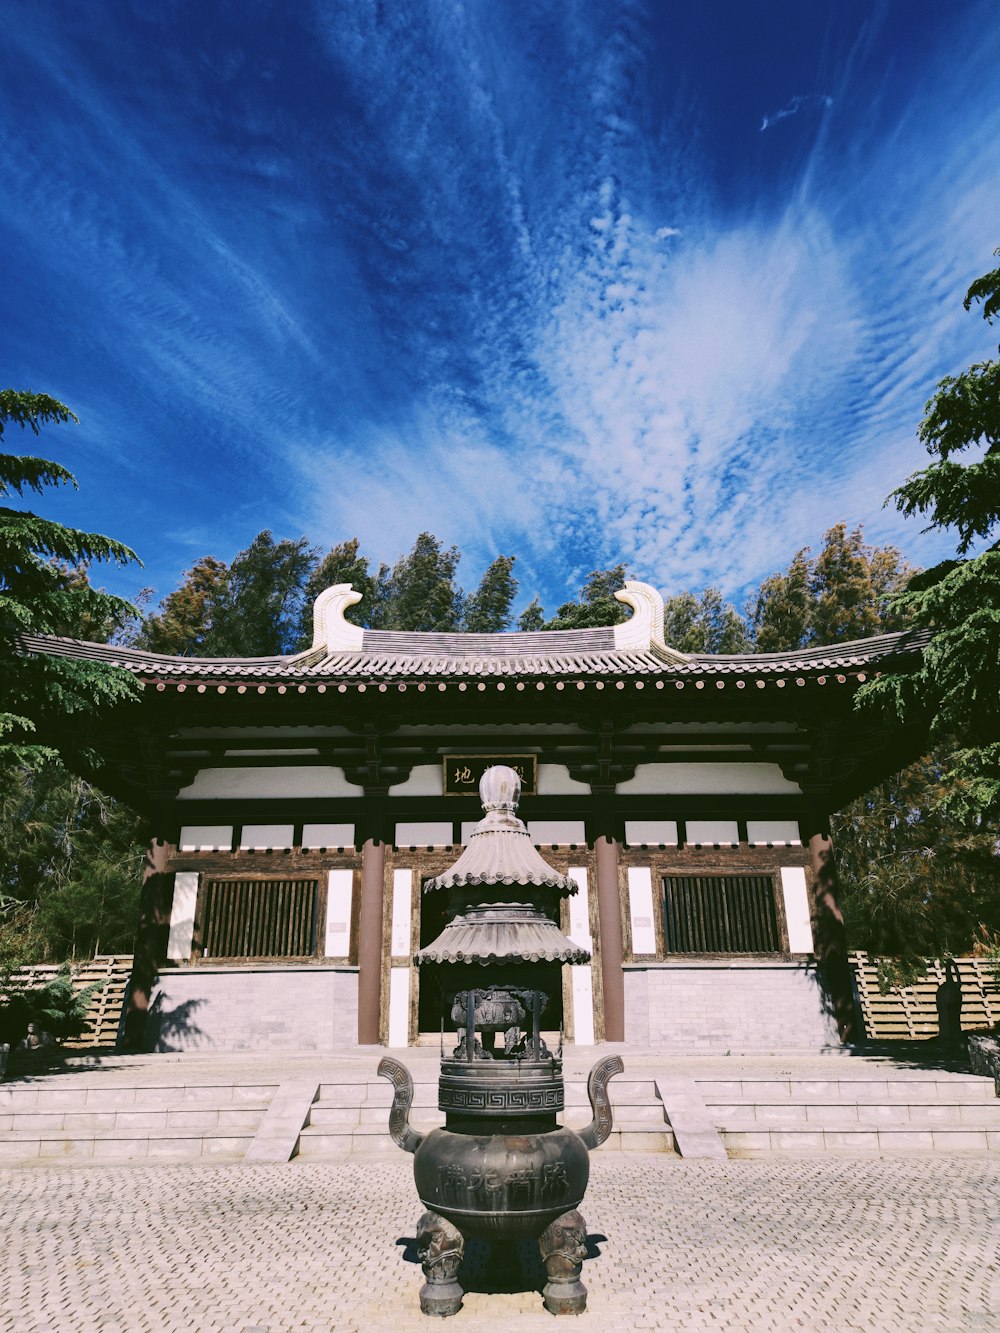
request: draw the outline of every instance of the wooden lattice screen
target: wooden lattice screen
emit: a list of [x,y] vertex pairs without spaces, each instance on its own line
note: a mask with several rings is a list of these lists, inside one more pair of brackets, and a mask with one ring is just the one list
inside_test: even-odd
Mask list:
[[208,879],[204,891],[202,949],[205,958],[309,957],[315,954],[319,900],[319,880],[313,879]]
[[668,954],[733,953],[773,953],[782,951],[776,915],[774,882],[771,876],[712,875],[708,876],[663,876],[665,949]]
[[[87,1012],[87,1030],[79,1036],[67,1039],[62,1043],[65,1049],[86,1049],[115,1047],[127,983],[132,965],[132,955],[100,955],[92,959],[73,965],[71,979],[75,990],[81,990],[96,982],[106,983],[90,999]],[[56,964],[36,964],[17,969],[12,978],[18,986],[44,985],[55,977],[59,970]]]
[[[927,977],[911,986],[882,995],[879,990],[876,964],[862,952],[851,954],[851,965],[866,1035],[871,1040],[921,1040],[936,1036],[940,1030],[936,1002],[937,989],[946,978],[940,959],[928,960]],[[993,966],[988,960],[976,958],[955,959],[962,985],[961,1023],[963,1030],[984,1029],[1000,1022],[1000,994],[993,979]]]

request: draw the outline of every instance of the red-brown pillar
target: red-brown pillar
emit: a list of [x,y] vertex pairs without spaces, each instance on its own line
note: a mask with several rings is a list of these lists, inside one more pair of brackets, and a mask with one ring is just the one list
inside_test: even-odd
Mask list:
[[363,845],[358,950],[358,1041],[360,1045],[378,1045],[381,994],[385,861],[385,843],[369,837]]
[[603,996],[605,1040],[620,1042],[625,1040],[624,1003],[623,947],[618,842],[602,835],[594,843],[596,863],[597,890]]
[[855,1037],[855,1011],[843,915],[839,900],[835,858],[827,818],[814,818],[805,827],[810,853],[813,878],[812,893],[812,910],[814,929],[814,950],[842,1042],[848,1042]]
[[164,840],[154,837],[150,842],[146,855],[139,905],[139,915],[121,1046],[124,1051],[138,1052],[145,1049],[145,1032],[152,990],[159,975],[159,968],[165,957],[172,901],[174,876],[166,868],[174,848]]

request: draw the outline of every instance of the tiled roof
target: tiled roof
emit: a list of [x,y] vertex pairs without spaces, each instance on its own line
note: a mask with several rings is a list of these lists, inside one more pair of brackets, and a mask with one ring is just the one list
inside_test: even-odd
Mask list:
[[747,676],[751,677],[863,670],[920,653],[929,639],[929,631],[900,632],[836,645],[774,654],[681,655],[652,643],[647,647],[615,648],[612,629],[590,629],[571,631],[495,634],[423,634],[365,630],[358,650],[331,652],[315,648],[297,655],[251,658],[210,658],[178,657],[66,638],[24,634],[22,646],[32,653],[104,662],[127,669],[146,681],[272,682],[276,684],[314,684],[373,680],[403,682],[411,679],[558,678]]

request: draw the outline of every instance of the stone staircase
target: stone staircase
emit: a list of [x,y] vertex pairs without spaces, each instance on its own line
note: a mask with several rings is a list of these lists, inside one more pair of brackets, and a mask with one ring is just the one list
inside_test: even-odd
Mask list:
[[[304,1159],[382,1155],[399,1152],[386,1132],[393,1091],[387,1081],[372,1076],[362,1084],[348,1079],[323,1081],[299,1139],[298,1156]],[[652,1079],[618,1077],[608,1086],[614,1110],[614,1128],[602,1151],[673,1152],[674,1142]],[[414,1096],[410,1124],[423,1132],[444,1124],[444,1114],[437,1109],[437,1065],[425,1061],[413,1066]],[[586,1095],[586,1079],[568,1077],[566,1083],[566,1107],[558,1122],[579,1129],[589,1124],[593,1115]]]
[[905,1152],[983,1152],[1000,1150],[1000,1106],[992,1080],[949,1068],[903,1068],[889,1060],[834,1060],[829,1075],[782,1073],[763,1077],[752,1072],[740,1077],[709,1076],[696,1078],[697,1088],[730,1156],[839,1154],[844,1155],[878,1155]]
[[[314,1161],[397,1155],[387,1130],[392,1087],[375,1073],[381,1051],[363,1051],[334,1056],[182,1055],[67,1057],[60,1072],[25,1076],[0,1085],[0,1165],[26,1165],[61,1160],[85,1163],[133,1161]],[[1000,1103],[991,1080],[950,1067],[848,1056],[743,1058],[665,1056],[651,1051],[619,1047],[627,1070],[608,1085],[615,1116],[612,1134],[599,1152],[634,1151],[704,1155],[721,1155],[719,1141],[731,1157],[816,1154],[877,1155],[906,1152],[1000,1152]],[[414,1076],[413,1126],[425,1131],[444,1121],[437,1107],[437,1056],[420,1050],[399,1052]],[[585,1078],[593,1061],[610,1048],[567,1051],[565,1124],[580,1129],[591,1121]]]
[[134,1077],[82,1071],[21,1080],[0,1085],[0,1165],[24,1165],[58,1161],[189,1161],[195,1159],[240,1160],[249,1149],[278,1086],[277,1082],[250,1083],[220,1079],[208,1081],[138,1071]]

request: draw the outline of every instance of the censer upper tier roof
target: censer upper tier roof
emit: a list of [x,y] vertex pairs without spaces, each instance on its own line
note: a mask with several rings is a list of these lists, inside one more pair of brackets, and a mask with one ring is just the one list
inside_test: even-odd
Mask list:
[[516,814],[520,793],[520,780],[514,770],[504,765],[496,765],[486,770],[478,786],[485,816],[472,833],[468,845],[451,869],[424,884],[424,892],[455,887],[481,885],[518,885],[553,888],[565,896],[578,892],[576,882],[548,865],[534,846],[525,825]]

